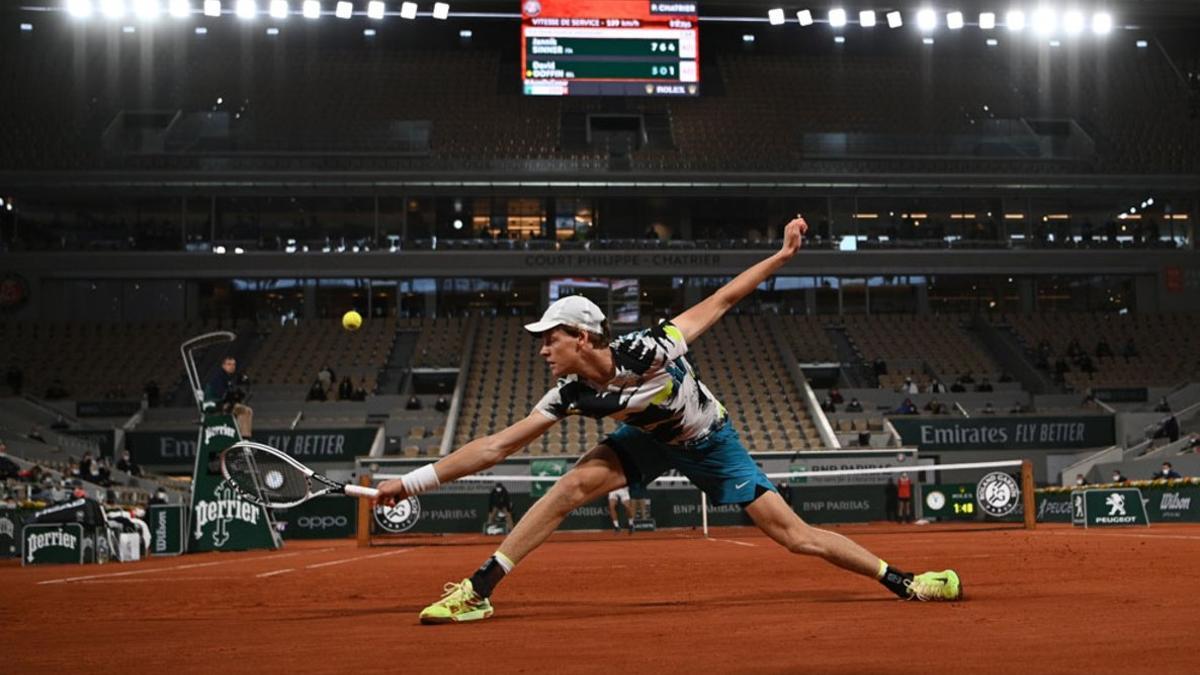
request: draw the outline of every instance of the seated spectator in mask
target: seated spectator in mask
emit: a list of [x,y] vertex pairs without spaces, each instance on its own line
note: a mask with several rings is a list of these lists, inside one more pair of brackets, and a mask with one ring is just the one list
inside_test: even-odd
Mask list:
[[863,407],[860,401],[856,397],[852,397],[849,403],[846,405],[845,412],[863,412]]

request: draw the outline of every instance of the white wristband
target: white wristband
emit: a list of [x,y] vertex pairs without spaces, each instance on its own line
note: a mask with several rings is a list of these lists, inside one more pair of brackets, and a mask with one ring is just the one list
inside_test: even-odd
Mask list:
[[427,464],[402,476],[401,480],[408,494],[415,495],[427,492],[435,489],[440,486],[440,482],[433,464]]

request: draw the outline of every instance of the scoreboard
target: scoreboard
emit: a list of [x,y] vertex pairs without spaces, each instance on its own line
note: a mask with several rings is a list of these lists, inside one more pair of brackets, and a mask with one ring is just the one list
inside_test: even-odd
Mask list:
[[698,28],[696,2],[660,2],[648,0],[526,0],[522,5],[522,70],[524,94],[537,96],[598,95],[638,96],[694,96],[699,94]]

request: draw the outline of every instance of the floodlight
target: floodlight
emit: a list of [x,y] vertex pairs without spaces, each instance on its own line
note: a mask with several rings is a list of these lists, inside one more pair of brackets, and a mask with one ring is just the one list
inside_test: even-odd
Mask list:
[[1063,17],[1063,23],[1064,31],[1069,35],[1076,35],[1084,31],[1085,23],[1084,15],[1079,10],[1070,10],[1065,13]]
[[926,32],[934,30],[937,24],[937,16],[933,9],[921,9],[917,15],[917,21],[919,29]]
[[91,17],[93,13],[93,8],[91,0],[67,0],[66,8],[68,13],[73,17],[82,19]]
[[161,15],[161,8],[159,0],[133,0],[133,13],[139,20],[146,21],[156,21]]
[[871,10],[862,10],[859,15],[859,22],[862,27],[873,27],[877,24],[875,11]]
[[782,25],[785,21],[783,8],[774,8],[769,10],[767,14],[770,25]]
[[321,4],[319,0],[304,0],[302,7],[302,15],[308,19],[316,19],[320,17],[321,11]]
[[450,7],[448,3],[442,2],[434,2],[432,13],[432,18],[440,20],[444,20],[448,18]]
[[215,17],[219,17],[221,14],[221,4],[220,0],[204,0],[203,9],[204,16]]
[[1011,10],[1006,15],[1006,26],[1011,31],[1023,31],[1026,25],[1026,18],[1024,12],[1020,10]]
[[189,0],[169,0],[168,7],[168,11],[171,16],[177,19],[189,18],[192,10]]
[[126,12],[126,6],[124,0],[101,0],[100,7],[101,12],[107,19],[118,19],[123,17]]
[[887,21],[890,28],[900,28],[903,24],[902,13],[898,11],[893,11],[886,14]]
[[250,20],[255,18],[258,10],[256,0],[237,0],[235,7],[235,12],[238,17],[243,19]]
[[338,1],[335,7],[335,16],[340,19],[350,19],[353,12],[353,6],[351,2],[345,1]]
[[1108,34],[1112,30],[1113,24],[1113,20],[1110,14],[1104,12],[1100,12],[1093,15],[1092,22],[1092,32],[1098,35]]
[[839,28],[845,26],[847,22],[847,18],[846,11],[841,8],[830,9],[828,16],[829,23],[832,27]]
[[797,17],[799,24],[803,27],[811,26],[814,22],[811,11],[807,9],[797,11]]
[[286,19],[290,12],[289,3],[285,0],[271,0],[269,6],[269,14],[272,18],[279,19]]
[[1034,11],[1032,18],[1032,26],[1037,34],[1046,35],[1053,33],[1057,29],[1058,17],[1056,12],[1053,8],[1042,7]]
[[995,13],[989,12],[983,12],[979,14],[979,28],[983,30],[991,30],[995,28],[996,22],[996,17]]
[[380,0],[373,0],[367,4],[367,16],[372,19],[379,20],[383,18],[385,13],[385,3]]
[[405,19],[415,19],[417,14],[418,5],[414,2],[403,2],[401,6],[400,16]]
[[964,25],[964,18],[962,12],[956,11],[947,14],[947,27],[952,30],[956,30],[961,29]]

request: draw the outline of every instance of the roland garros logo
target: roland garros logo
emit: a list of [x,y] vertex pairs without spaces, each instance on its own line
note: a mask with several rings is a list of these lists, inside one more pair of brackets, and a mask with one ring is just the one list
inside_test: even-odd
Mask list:
[[374,510],[374,518],[379,527],[388,533],[401,533],[410,530],[419,520],[421,513],[421,507],[418,498],[414,496],[398,502],[393,506],[377,505]]
[[976,499],[980,507],[986,515],[994,517],[1002,517],[1011,514],[1016,508],[1020,499],[1020,488],[1015,479],[1005,473],[997,471],[986,475],[978,482],[976,490]]

